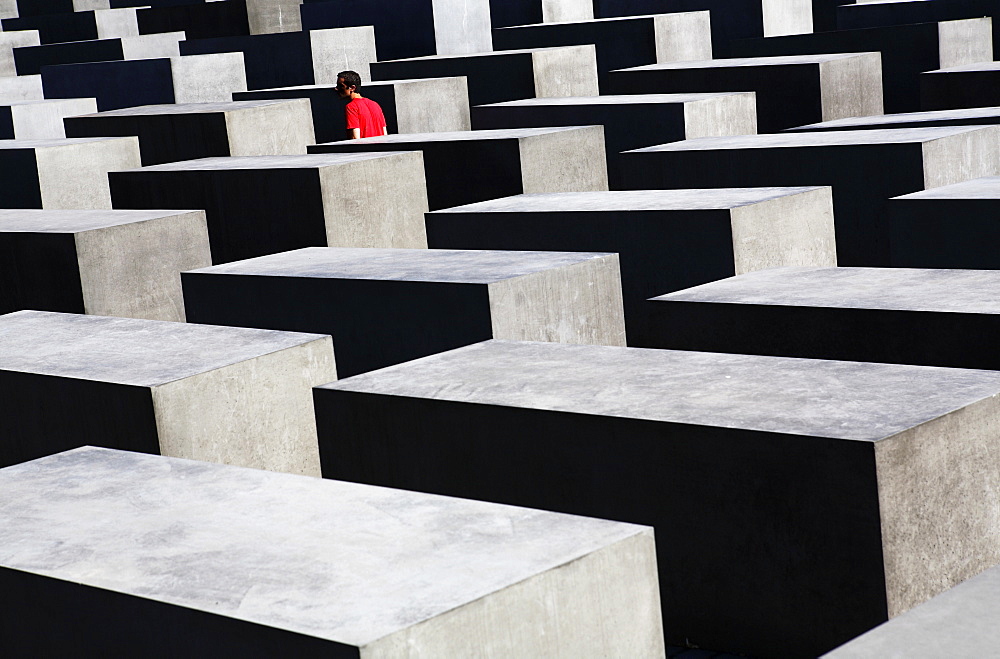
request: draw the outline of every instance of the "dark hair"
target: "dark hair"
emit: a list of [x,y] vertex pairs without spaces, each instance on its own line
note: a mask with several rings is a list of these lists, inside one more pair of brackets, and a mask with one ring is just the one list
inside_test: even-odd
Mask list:
[[355,87],[355,91],[360,91],[362,84],[361,77],[357,72],[348,70],[337,73],[337,78],[343,78],[345,87]]

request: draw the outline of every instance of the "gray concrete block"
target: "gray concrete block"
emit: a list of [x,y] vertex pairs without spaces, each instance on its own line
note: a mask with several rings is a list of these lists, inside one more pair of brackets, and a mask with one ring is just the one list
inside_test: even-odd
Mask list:
[[39,74],[42,66],[49,65],[102,61],[127,60],[180,56],[178,43],[185,38],[182,32],[169,33],[65,43],[37,45],[13,48],[13,54],[17,75],[30,75]]
[[41,100],[45,98],[41,77],[37,75],[30,76],[20,76],[0,77],[0,103],[4,103],[34,100]]
[[995,296],[1000,284],[1000,271],[888,268],[794,268],[757,271],[653,298],[647,303],[650,310],[650,339],[645,347],[826,359],[1000,370],[1000,356],[991,341],[978,341],[1000,330],[1000,307]]
[[331,340],[328,336],[136,319],[23,311],[0,316],[0,333],[4,338],[4,349],[0,355],[0,389],[8,403],[0,412],[9,440],[0,449],[0,464],[5,466],[87,444],[300,474],[319,475],[317,440],[310,388],[336,378]]
[[135,36],[140,35],[136,8],[105,8],[63,13],[52,13],[41,15],[1,19],[0,24],[4,32],[26,30],[37,30],[41,44],[49,44]]
[[210,0],[205,2],[182,2],[170,4],[157,3],[153,6],[141,6],[155,3],[133,0],[130,4],[137,5],[136,17],[140,34],[150,34],[175,31],[184,31],[188,39],[212,38],[230,36],[241,36],[251,34],[250,19],[251,8],[249,0],[228,0],[220,2]]
[[593,45],[477,53],[472,55],[434,56],[371,63],[371,73],[374,80],[387,80],[463,76],[467,78],[470,104],[477,105],[522,99],[529,96],[542,97],[594,96],[599,94],[595,50]]
[[939,69],[922,73],[920,77],[920,101],[922,110],[941,110],[963,108],[974,108],[1000,105],[1000,94],[997,90],[1000,83],[1000,62],[984,61],[977,63]]
[[573,126],[558,128],[536,128],[393,135],[309,146],[309,153],[337,153],[418,150],[423,153],[429,208],[434,210],[524,193],[608,190],[608,182],[602,126]]
[[[462,131],[471,129],[468,89],[465,76],[403,80],[379,81],[366,81],[362,88],[363,96],[377,102],[382,109],[390,133],[413,133]],[[336,84],[324,84],[258,90],[233,93],[233,100],[308,98],[311,105],[316,142],[322,143],[347,139],[345,110],[346,100],[341,98],[336,90]]]
[[614,252],[620,255],[627,334],[630,345],[643,345],[650,331],[646,299],[667,291],[679,290],[740,273],[786,265],[836,265],[832,201],[829,188],[753,188],[727,189],[569,193],[522,195],[429,213],[426,218],[429,245],[433,248],[510,250],[562,250]]
[[555,22],[594,19],[594,8],[592,0],[490,0],[490,7],[491,23],[493,28]]
[[753,92],[737,93],[665,94],[647,94],[528,99],[472,107],[473,126],[478,129],[520,128],[577,125],[603,125],[604,131],[610,188],[619,189],[625,186],[624,173],[620,160],[623,151],[670,142],[709,136],[753,134],[757,132],[755,101]]
[[[862,2],[837,7],[835,11],[836,24],[828,29],[855,29],[919,23],[923,23],[1000,16],[1000,4],[995,0],[950,0],[944,3],[921,0],[879,0],[874,2]],[[998,53],[998,27],[995,23],[993,27],[994,40],[994,60]]]
[[61,99],[9,102],[0,105],[0,139],[57,139],[66,137],[63,122],[64,117],[96,112],[96,100],[92,98],[81,98],[77,99]]
[[757,123],[760,132],[775,132],[789,127],[846,117],[881,114],[883,110],[881,65],[879,53],[850,53],[677,62],[651,65],[615,71],[609,74],[606,86],[611,93],[620,94],[744,91],[752,91],[756,93]]
[[185,321],[180,271],[212,265],[204,211],[0,210],[0,248],[4,265],[0,273],[0,314],[27,309],[175,321]]
[[68,135],[75,137],[87,137],[137,135],[143,166],[218,156],[248,156],[305,154],[307,145],[315,143],[309,100],[304,99],[180,104],[143,106],[68,118],[64,121]]
[[331,334],[333,338],[339,375],[346,377],[493,338],[612,345],[626,345],[618,255],[606,253],[310,248],[182,273],[185,306],[190,322]]
[[667,541],[658,543],[658,562],[667,641],[759,656],[815,656],[1000,561],[1000,523],[997,518],[1000,466],[1000,374],[992,371],[561,344],[490,341],[318,387],[315,396],[324,476],[649,524]]
[[[16,653],[71,654],[81,646],[114,655],[138,652],[195,655],[208,649],[239,655],[284,654],[369,658],[507,656],[574,658],[588,656],[664,657],[652,529],[641,526],[411,492],[86,447],[0,471],[0,495],[6,503],[0,516],[0,601],[20,612],[0,623],[6,646]],[[113,617],[126,631],[108,635],[100,622]]]
[[38,45],[40,43],[38,30],[21,30],[20,31],[0,32],[0,77],[15,76],[17,73],[14,62],[13,49],[18,47]]
[[812,132],[838,130],[855,130],[895,128],[931,127],[954,126],[987,125],[1000,124],[1000,107],[976,107],[963,109],[931,111],[855,117],[822,122],[788,129],[794,132]]
[[[603,74],[616,69],[673,61],[712,59],[712,38],[708,11],[637,16],[543,23],[498,29],[493,32],[494,49],[503,50],[595,44],[598,74]],[[604,86],[606,79],[600,78],[602,92],[610,93]]]
[[254,35],[297,32],[303,30],[299,10],[303,0],[246,0],[250,34]]
[[16,0],[17,14],[23,17],[68,13],[98,9],[106,9],[110,7],[109,0]]
[[16,0],[0,0],[0,18],[8,18],[17,16],[17,9]]
[[89,209],[112,208],[108,182],[108,172],[135,167],[139,164],[138,144],[135,137],[33,140],[0,140],[0,168],[4,173],[7,183],[0,192],[0,208]]
[[110,176],[114,208],[153,209],[169,207],[205,209],[214,262],[221,263],[312,246],[426,248],[423,214],[428,209],[421,154],[417,153],[376,153],[210,158],[114,172]]
[[996,148],[1000,127],[986,126],[839,131],[702,138],[630,151],[623,156],[634,189],[677,188],[832,185],[839,265],[847,266],[885,266],[890,264],[889,226],[886,208],[890,197],[958,182],[963,180],[1000,173],[1000,153]]
[[180,52],[184,56],[228,52],[242,52],[246,71],[247,87],[252,90],[297,85],[328,84],[337,85],[336,72],[355,69],[365,81],[370,78],[369,64],[377,59],[374,29],[370,26],[288,33],[222,37],[211,39],[190,39],[181,43]]
[[174,103],[214,103],[231,101],[233,92],[247,90],[242,53],[219,53],[178,57],[68,64],[42,67],[41,78],[47,98],[95,97],[100,111],[147,105]]

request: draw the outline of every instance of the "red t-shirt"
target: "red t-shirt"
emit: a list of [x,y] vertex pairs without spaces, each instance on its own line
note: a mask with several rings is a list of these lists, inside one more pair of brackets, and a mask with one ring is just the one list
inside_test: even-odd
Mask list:
[[374,137],[383,135],[386,124],[383,113],[379,105],[375,102],[366,98],[356,98],[346,105],[347,130],[360,129],[360,138]]

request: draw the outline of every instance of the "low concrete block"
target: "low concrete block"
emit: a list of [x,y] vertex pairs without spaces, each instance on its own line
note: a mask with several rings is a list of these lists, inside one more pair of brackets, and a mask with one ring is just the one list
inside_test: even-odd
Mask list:
[[746,274],[658,297],[649,301],[652,339],[646,347],[843,360],[1000,370],[1000,355],[991,342],[969,339],[989,336],[1000,330],[1000,306],[995,295],[1000,285],[1000,271],[876,268],[778,268]]
[[984,126],[840,131],[702,138],[630,151],[622,157],[634,189],[828,185],[833,188],[838,264],[845,266],[886,266],[890,264],[889,223],[887,217],[888,198],[1000,172],[1000,153],[996,147],[1000,126]]
[[0,191],[0,208],[89,209],[112,208],[107,173],[119,169],[136,167],[139,163],[138,143],[135,137],[33,140],[0,140],[0,169],[4,172],[6,183]]
[[0,32],[0,77],[15,76],[17,73],[15,66],[13,54],[13,49],[25,46],[34,46],[40,44],[39,34],[37,30],[20,30],[18,31]]
[[595,96],[599,93],[594,45],[578,46],[477,53],[472,55],[438,56],[375,62],[371,63],[371,73],[374,80],[387,80],[463,76],[467,77],[470,104],[477,105],[522,99],[529,96],[540,97]]
[[[523,25],[495,30],[493,34],[494,49],[503,50],[595,44],[598,74],[603,74],[616,69],[673,61],[712,59],[712,38],[708,11],[662,14],[633,17],[620,17]],[[603,94],[610,92],[604,88],[605,78],[600,79]]]
[[[140,35],[136,17],[137,9],[133,8],[99,9],[61,13],[47,13],[42,15],[0,19],[0,26],[4,32],[28,30],[37,30],[41,44],[50,44],[134,36]],[[177,30],[163,30],[164,32]]]
[[104,111],[146,105],[174,103],[211,103],[232,101],[232,92],[247,90],[242,53],[221,53],[192,56],[43,66],[41,76],[46,98],[96,97],[99,110]]
[[170,33],[66,43],[38,45],[14,48],[13,53],[17,74],[22,75],[30,75],[39,74],[42,66],[49,65],[104,61],[143,59],[176,56],[180,55],[178,43],[185,38],[183,33]]
[[109,0],[15,0],[18,15],[23,17],[67,13],[97,9],[105,9],[110,7]]
[[1000,124],[1000,107],[977,107],[975,108],[905,113],[847,118],[801,126],[790,130],[796,132],[813,132],[837,130],[855,130],[895,128],[989,125]]
[[64,118],[96,111],[96,100],[92,98],[82,98],[78,99],[62,99],[9,102],[0,106],[0,139],[57,139],[66,137],[63,122]]
[[168,5],[158,3],[154,6],[149,6],[150,2],[140,3],[136,0],[135,4],[146,4],[135,11],[139,34],[151,34],[178,31],[183,31],[188,39],[197,39],[247,35],[252,33],[250,25],[249,8],[247,0],[236,0],[196,2],[185,2]]
[[190,322],[331,334],[334,339],[339,374],[346,377],[486,340],[490,338],[613,345],[626,344],[618,255],[602,253],[310,248],[182,273],[184,300]]
[[[652,528],[473,501],[94,448],[84,448],[0,471],[0,495],[6,503],[0,517],[0,602],[20,612],[0,622],[6,646],[14,653],[71,654],[82,646],[114,655],[136,652],[192,655],[209,648],[234,655],[281,654],[400,658],[415,652],[435,657],[504,656],[564,657],[601,656],[664,657]],[[124,633],[104,634],[101,622],[111,617],[123,622]],[[151,632],[151,620],[164,637]]]
[[755,134],[757,130],[754,93],[652,94],[529,99],[472,107],[473,126],[478,129],[520,128],[577,125],[603,125],[604,131],[610,188],[619,190],[625,186],[624,171],[620,161],[622,151],[670,142],[709,136]]
[[594,9],[592,0],[491,0],[490,5],[491,24],[493,28],[565,21],[587,20],[594,18]]
[[247,87],[252,90],[287,86],[337,83],[336,72],[355,69],[365,81],[370,78],[369,63],[377,60],[374,29],[370,26],[348,28],[204,39],[190,39],[181,43],[180,52],[184,56],[229,52],[242,53],[246,70]]
[[941,110],[963,108],[975,108],[1000,105],[1000,92],[997,87],[1000,82],[1000,62],[984,61],[978,63],[946,68],[922,73],[920,77],[920,101],[922,110]]
[[563,344],[490,341],[315,388],[323,476],[648,524],[670,540],[658,544],[658,562],[667,641],[761,656],[816,656],[1000,561],[1000,523],[997,518],[1000,465],[1000,374],[990,371]]
[[[362,91],[364,96],[381,105],[389,133],[448,132],[470,130],[471,124],[467,82],[465,77],[449,77],[405,80],[365,82]],[[233,93],[233,100],[308,98],[310,102],[316,141],[321,143],[347,139],[345,110],[346,100],[340,97],[334,84],[267,89]]]
[[0,464],[5,466],[85,445],[100,446],[301,474],[318,475],[318,450],[310,387],[336,379],[331,339],[327,336],[160,321],[29,311],[0,316],[0,331],[4,338],[4,349],[0,355],[0,388],[7,403],[0,412],[7,438],[0,450]]
[[312,246],[426,248],[423,214],[428,210],[421,154],[411,152],[210,158],[114,172],[110,176],[114,207],[135,209],[192,208],[205,209],[214,262],[221,263]]
[[137,135],[143,166],[218,156],[244,156],[305,154],[307,145],[315,143],[309,103],[305,98],[288,100],[158,105],[124,109],[69,118],[65,120],[67,133],[73,137],[85,137]]
[[836,265],[832,201],[829,188],[753,188],[729,189],[568,193],[522,195],[429,213],[426,218],[429,245],[434,248],[502,250],[571,250],[581,252],[612,252],[620,255],[628,344],[643,345],[651,329],[647,319],[646,299],[667,291],[675,291],[740,273],[786,265]]
[[760,132],[776,132],[790,127],[845,117],[881,114],[883,110],[881,65],[879,53],[856,53],[732,59],[665,63],[615,71],[609,74],[607,86],[611,93],[620,94],[744,91],[753,91],[756,95],[757,123]]
[[183,322],[185,318],[180,271],[212,265],[204,211],[0,210],[0,251],[4,265],[0,270],[0,314],[29,309]]
[[601,126],[577,126],[560,128],[538,128],[393,135],[309,146],[309,153],[337,153],[418,150],[423,153],[429,208],[435,210],[523,193],[542,192],[575,192],[608,189],[603,130]]
[[42,80],[39,75],[32,76],[20,76],[0,77],[0,103],[5,103],[35,100],[43,100],[45,96],[43,91]]

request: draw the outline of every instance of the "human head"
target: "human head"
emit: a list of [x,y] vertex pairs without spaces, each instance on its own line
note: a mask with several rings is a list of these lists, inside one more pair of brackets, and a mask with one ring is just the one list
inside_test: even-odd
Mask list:
[[348,97],[352,92],[359,93],[361,88],[362,81],[360,75],[354,71],[348,70],[337,73],[337,88],[338,94],[342,97]]

